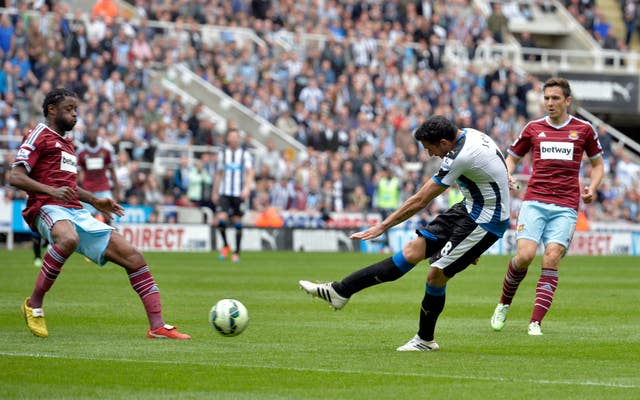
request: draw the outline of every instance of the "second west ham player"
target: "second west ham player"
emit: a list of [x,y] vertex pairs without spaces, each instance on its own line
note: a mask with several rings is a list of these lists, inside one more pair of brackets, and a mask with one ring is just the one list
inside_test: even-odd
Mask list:
[[[119,197],[112,194],[119,194],[119,188],[114,166],[115,160],[113,148],[100,137],[98,129],[89,129],[86,134],[86,144],[79,149],[78,156],[79,182],[82,188],[92,193],[99,198],[113,198],[117,200]],[[111,220],[109,216],[98,212],[94,207],[87,203],[83,203],[83,206],[89,210],[93,216],[102,216],[105,223],[110,224]]]
[[[543,86],[543,98],[546,117],[529,122],[508,150],[507,163],[510,179],[517,165],[527,153],[532,152],[533,170],[517,221],[517,253],[509,263],[507,272],[503,282],[502,295],[491,320],[492,329],[500,331],[504,328],[507,313],[520,283],[524,278],[540,244],[544,246],[541,274],[537,284],[535,302],[528,330],[529,335],[542,335],[541,322],[551,305],[558,281],[558,267],[561,259],[568,249],[575,229],[580,200],[589,203],[593,200],[604,173],[602,150],[597,133],[589,123],[567,113],[572,100],[569,82],[562,78],[550,78]],[[592,166],[589,182],[580,190],[580,169],[583,153],[587,155]]]

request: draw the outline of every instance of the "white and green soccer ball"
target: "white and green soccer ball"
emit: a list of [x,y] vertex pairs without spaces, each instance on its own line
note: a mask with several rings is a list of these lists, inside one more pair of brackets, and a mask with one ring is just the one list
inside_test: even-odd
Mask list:
[[211,309],[209,313],[209,321],[213,328],[223,336],[237,336],[245,330],[249,321],[249,316],[246,308],[240,301],[233,299],[222,299],[215,304]]

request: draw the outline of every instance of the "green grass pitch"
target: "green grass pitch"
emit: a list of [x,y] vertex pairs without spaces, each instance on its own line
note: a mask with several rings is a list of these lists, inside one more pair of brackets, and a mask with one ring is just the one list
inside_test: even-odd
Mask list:
[[[44,340],[30,335],[19,312],[20,303],[31,291],[38,270],[32,266],[30,250],[0,251],[0,399],[111,399],[417,399],[640,399],[640,261],[631,257],[566,257],[561,264],[559,286],[554,303],[544,322],[542,338],[526,335],[539,269],[537,257],[516,298],[503,332],[493,332],[488,324],[499,295],[508,257],[487,256],[448,283],[447,302],[435,334],[442,351],[430,353],[399,353],[394,350],[415,334],[427,263],[422,263],[400,280],[373,287],[355,295],[345,309],[335,313],[326,304],[303,293],[297,286],[298,279],[335,280],[384,256],[353,253],[330,254],[264,252],[243,254],[241,263],[220,262],[213,253],[151,253],[145,254],[161,290],[165,319],[193,336],[191,341],[146,340],[147,321],[141,303],[129,285],[124,270],[112,264],[100,268],[75,255],[70,259],[44,302],[50,337]],[[219,298],[236,298],[247,306],[251,318],[248,329],[238,337],[226,338],[214,332],[207,322],[208,310]]]

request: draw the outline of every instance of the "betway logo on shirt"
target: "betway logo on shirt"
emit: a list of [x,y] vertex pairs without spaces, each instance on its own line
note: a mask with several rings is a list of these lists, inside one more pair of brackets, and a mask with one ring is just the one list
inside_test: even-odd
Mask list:
[[541,142],[540,147],[541,159],[566,160],[573,160],[573,156],[574,148],[573,143],[555,142]]
[[104,162],[103,158],[99,157],[91,157],[86,159],[86,169],[89,170],[100,170],[104,168]]
[[68,153],[64,151],[61,151],[61,170],[70,172],[78,174],[77,173],[77,159],[75,155],[73,154]]

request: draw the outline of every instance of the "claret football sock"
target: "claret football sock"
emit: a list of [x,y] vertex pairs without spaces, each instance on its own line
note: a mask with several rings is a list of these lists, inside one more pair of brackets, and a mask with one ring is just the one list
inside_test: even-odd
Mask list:
[[543,268],[536,289],[536,295],[534,307],[531,319],[531,322],[536,321],[538,322],[542,320],[551,306],[553,298],[558,282],[558,270]]
[[499,303],[504,305],[508,305],[512,303],[513,299],[520,284],[525,277],[527,273],[528,269],[516,269],[515,263],[513,257],[509,263],[508,269],[505,277],[503,283],[502,294]]
[[165,325],[162,316],[162,308],[160,299],[159,290],[147,266],[146,265],[136,270],[130,272],[128,275],[132,288],[136,291],[141,299],[146,311],[151,329],[153,330]]
[[45,293],[52,287],[69,255],[64,254],[54,245],[50,247],[45,255],[40,273],[38,277],[28,305],[33,308],[41,308]]

